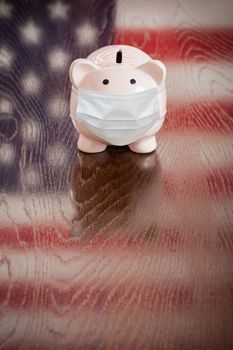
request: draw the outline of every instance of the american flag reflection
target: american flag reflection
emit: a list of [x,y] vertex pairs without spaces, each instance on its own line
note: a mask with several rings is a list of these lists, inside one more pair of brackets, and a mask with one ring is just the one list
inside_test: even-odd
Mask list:
[[[0,349],[128,349],[232,349],[233,263],[232,259],[233,195],[232,151],[233,113],[233,40],[233,1],[171,0],[81,0],[77,1],[59,0],[27,1],[0,0],[0,302],[1,306]],[[114,43],[134,45],[144,50],[154,58],[164,61],[168,68],[167,88],[168,96],[168,112],[166,121],[158,137],[158,151],[143,156],[130,153],[125,149],[113,149],[92,157],[77,151],[77,134],[69,117],[70,85],[68,71],[71,61],[78,57],[85,57],[99,47]]]

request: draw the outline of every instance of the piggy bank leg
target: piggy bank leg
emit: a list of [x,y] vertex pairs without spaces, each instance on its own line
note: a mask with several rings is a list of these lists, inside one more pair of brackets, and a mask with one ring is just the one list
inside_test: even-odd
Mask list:
[[78,149],[84,152],[89,153],[97,153],[102,152],[106,149],[107,145],[101,143],[95,140],[83,135],[80,135],[78,141]]
[[130,150],[137,153],[149,153],[153,151],[157,148],[157,145],[155,136],[151,136],[144,139],[133,143],[129,145]]

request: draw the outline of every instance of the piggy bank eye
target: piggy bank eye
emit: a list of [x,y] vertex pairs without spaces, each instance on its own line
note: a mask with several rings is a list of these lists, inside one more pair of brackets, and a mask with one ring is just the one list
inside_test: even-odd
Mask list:
[[103,82],[104,86],[105,85],[109,84],[109,80],[108,79],[104,79]]
[[135,84],[136,82],[136,80],[135,79],[131,79],[130,82],[131,84]]

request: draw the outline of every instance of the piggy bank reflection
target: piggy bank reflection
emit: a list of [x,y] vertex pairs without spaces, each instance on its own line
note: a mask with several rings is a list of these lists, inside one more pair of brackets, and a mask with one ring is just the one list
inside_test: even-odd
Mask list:
[[88,155],[82,152],[78,152],[76,167],[74,169],[71,195],[76,209],[72,224],[71,235],[77,239],[81,244],[92,240],[99,236],[106,237],[110,239],[142,237],[146,238],[146,232],[151,225],[153,229],[148,231],[151,235],[156,234],[156,229],[157,215],[159,221],[159,209],[163,195],[163,173],[157,153],[151,153],[144,156],[132,153],[127,151],[127,147],[109,147],[108,151],[98,154]]
[[131,150],[138,153],[148,153],[154,151],[157,147],[155,135],[162,126],[166,112],[166,92],[165,87],[166,69],[163,63],[157,60],[153,60],[142,51],[133,47],[121,45],[113,45],[97,50],[86,59],[77,59],[70,66],[70,77],[72,84],[70,104],[70,115],[75,127],[79,133],[78,148],[82,151],[89,153],[95,153],[104,151],[108,145],[115,145],[119,146],[128,145]]

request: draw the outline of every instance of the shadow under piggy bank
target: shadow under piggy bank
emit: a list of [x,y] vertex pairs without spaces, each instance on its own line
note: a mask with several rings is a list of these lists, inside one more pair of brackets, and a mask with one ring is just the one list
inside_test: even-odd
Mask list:
[[[152,212],[156,212],[159,205],[163,187],[162,173],[159,159],[156,152],[146,155],[136,154],[129,151],[127,147],[109,147],[107,151],[99,154],[86,154],[79,151],[77,157],[77,164],[74,171],[72,196],[76,210],[76,214],[73,221],[71,231],[71,235],[76,238],[81,243],[85,243],[95,238],[99,235],[113,239],[117,236],[131,237],[132,238],[147,230],[150,225],[148,218]],[[153,225],[157,222],[153,218]]]

